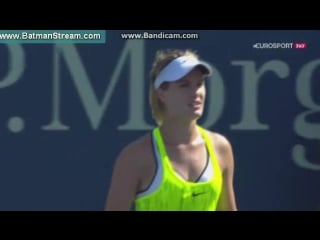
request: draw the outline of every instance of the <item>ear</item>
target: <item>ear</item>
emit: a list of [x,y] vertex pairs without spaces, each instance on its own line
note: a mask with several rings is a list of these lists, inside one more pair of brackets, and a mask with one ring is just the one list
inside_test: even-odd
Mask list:
[[156,90],[156,94],[159,100],[160,100],[163,104],[165,100],[165,91],[162,89],[160,88]]

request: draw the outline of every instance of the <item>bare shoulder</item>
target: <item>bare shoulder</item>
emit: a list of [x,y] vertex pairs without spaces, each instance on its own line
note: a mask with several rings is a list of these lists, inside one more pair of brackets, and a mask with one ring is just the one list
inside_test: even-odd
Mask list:
[[122,172],[123,178],[130,179],[131,183],[136,183],[135,186],[136,191],[139,191],[147,186],[153,177],[155,170],[156,166],[153,160],[152,143],[151,138],[151,134],[149,133],[130,143],[122,149],[116,161],[115,166],[116,172]]
[[139,165],[140,161],[138,160],[143,159],[145,159],[149,152],[151,148],[150,147],[151,142],[150,135],[151,134],[147,134],[130,143],[122,149],[118,157],[118,161],[122,161],[126,163],[127,165],[128,166]]
[[229,211],[233,210],[237,210],[237,206],[236,203],[234,190],[233,186],[234,166],[234,160],[232,147],[230,141],[226,137],[221,134],[207,130],[211,138],[218,161],[220,165],[223,177],[223,182],[222,189],[217,209],[220,210],[225,210]]
[[229,140],[223,135],[219,133],[211,131],[206,129],[207,133],[208,132],[214,146],[215,151],[218,156],[221,167],[224,169],[231,167],[234,165],[234,161],[233,154],[232,146]]
[[230,141],[223,135],[219,133],[211,131],[212,130],[206,130],[209,134],[217,151],[228,152],[226,151],[232,150],[232,147]]
[[131,207],[132,203],[134,200],[136,193],[140,187],[141,183],[142,173],[141,163],[141,159],[145,159],[145,155],[148,148],[147,142],[148,136],[146,135],[132,142],[123,148],[117,158],[114,167],[106,206],[106,210],[124,210],[128,211]]

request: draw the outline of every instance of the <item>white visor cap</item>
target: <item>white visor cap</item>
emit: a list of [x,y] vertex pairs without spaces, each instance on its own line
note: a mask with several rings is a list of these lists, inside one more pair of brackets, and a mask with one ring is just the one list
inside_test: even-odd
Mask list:
[[155,89],[158,89],[162,83],[167,82],[174,82],[182,78],[186,75],[197,66],[202,66],[204,70],[204,75],[209,76],[212,74],[212,70],[211,66],[207,63],[199,60],[196,57],[192,56],[182,56],[175,59],[166,66],[159,74],[155,80],[154,85]]

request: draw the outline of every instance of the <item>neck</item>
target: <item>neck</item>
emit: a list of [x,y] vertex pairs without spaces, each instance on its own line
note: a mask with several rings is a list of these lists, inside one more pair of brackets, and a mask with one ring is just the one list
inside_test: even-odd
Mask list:
[[164,120],[161,126],[160,127],[161,134],[163,138],[164,144],[168,145],[191,144],[192,143],[200,137],[199,133],[197,129],[197,124],[196,120],[189,122],[179,121],[175,120],[175,121]]

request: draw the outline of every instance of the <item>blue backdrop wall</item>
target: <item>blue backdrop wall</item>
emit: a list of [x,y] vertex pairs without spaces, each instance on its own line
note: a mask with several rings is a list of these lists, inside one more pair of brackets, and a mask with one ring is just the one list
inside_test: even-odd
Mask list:
[[0,44],[0,51],[0,203],[0,210],[103,210],[115,158],[123,146],[155,127],[150,114],[148,102],[148,74],[157,49],[189,48],[197,50],[201,57],[212,64],[214,71],[211,81],[207,81],[208,95],[205,113],[199,122],[206,127],[224,135],[232,142],[235,159],[235,173],[234,184],[239,210],[315,210],[320,208],[320,68],[319,31],[252,31],[229,30],[209,31],[190,30],[178,31],[144,31],[150,33],[198,33],[198,39],[124,39],[122,33],[143,33],[143,31],[106,31],[106,44]]

